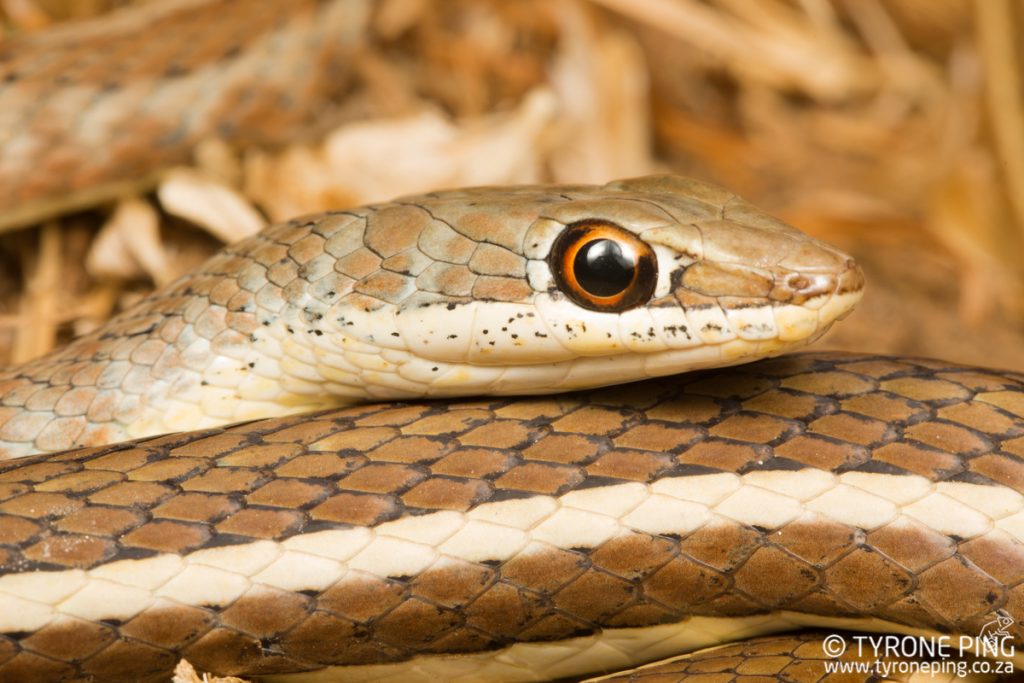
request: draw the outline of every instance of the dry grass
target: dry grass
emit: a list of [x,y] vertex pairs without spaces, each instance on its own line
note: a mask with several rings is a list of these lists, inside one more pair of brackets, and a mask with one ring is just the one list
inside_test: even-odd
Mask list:
[[[862,309],[831,338],[831,345],[873,351],[923,354],[1024,369],[1024,101],[1020,47],[1021,8],[1011,0],[760,0],[519,0],[389,0],[379,3],[368,45],[353,67],[361,87],[342,106],[347,122],[318,143],[279,150],[227,150],[213,141],[196,151],[196,166],[171,173],[153,196],[0,237],[0,364],[37,356],[71,335],[91,329],[114,311],[190,267],[220,243],[250,233],[266,221],[438,187],[468,184],[547,181],[593,182],[667,168],[723,183],[806,230],[845,246],[864,262],[872,286]],[[93,12],[119,1],[1,0],[8,22],[28,30],[66,16],[66,7]]]

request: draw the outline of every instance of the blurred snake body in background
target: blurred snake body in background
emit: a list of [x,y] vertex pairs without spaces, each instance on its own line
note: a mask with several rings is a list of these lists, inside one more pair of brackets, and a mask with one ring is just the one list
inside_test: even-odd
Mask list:
[[357,39],[364,33],[370,4],[362,0],[174,0],[148,3],[92,21],[76,22],[35,34],[11,37],[0,44],[0,227],[26,224],[151,187],[162,170],[190,161],[193,148],[204,139],[220,138],[235,146],[284,144],[312,128],[349,85],[347,60]]
[[[211,672],[280,680],[543,680],[626,668],[667,656],[808,626],[914,634],[976,634],[994,628],[1019,647],[1024,585],[1024,377],[913,359],[828,354],[795,356],[693,375],[675,374],[776,356],[817,339],[861,298],[864,277],[850,258],[776,220],[723,189],[668,174],[592,186],[532,186],[444,191],[291,220],[231,247],[87,336],[43,358],[0,372],[0,483],[0,681],[165,680],[181,657]],[[358,30],[363,2],[261,3],[267,24],[226,39],[218,19],[241,2],[160,3],[5,47],[0,102],[11,121],[0,144],[0,206],[9,225],[79,205],[171,164],[197,140],[215,133],[266,142],[289,129],[262,117],[299,100],[316,100],[331,82],[307,62],[336,63],[334,30]],[[704,652],[626,677],[755,676],[818,681],[830,656],[817,636],[778,636]],[[168,21],[196,31],[186,54],[153,77],[142,56],[121,60],[121,75],[74,52],[152,26],[154,51]],[[122,150],[90,169],[88,149],[119,117],[138,125],[158,157]],[[318,48],[291,62],[275,51],[297,44]],[[1019,663],[1020,656],[1004,649],[986,663]],[[79,97],[80,117],[65,114],[71,97]],[[29,177],[33,158],[48,173]],[[161,103],[191,108],[161,113]]]

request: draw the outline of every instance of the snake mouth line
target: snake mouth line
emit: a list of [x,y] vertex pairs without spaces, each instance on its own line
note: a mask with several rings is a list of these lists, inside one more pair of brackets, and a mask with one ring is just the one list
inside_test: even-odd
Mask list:
[[[619,316],[609,316],[605,327],[581,321],[574,309],[566,310],[565,301],[534,306],[484,301],[463,312],[442,307],[419,310],[413,327],[419,331],[436,329],[472,339],[463,352],[436,357],[415,355],[416,339],[387,337],[396,348],[376,352],[343,344],[339,350],[326,334],[322,352],[285,342],[266,346],[292,354],[264,369],[260,360],[255,371],[264,374],[286,366],[281,392],[270,392],[274,413],[297,413],[334,402],[456,397],[469,394],[512,395],[546,394],[628,382],[690,370],[730,365],[778,355],[814,342],[837,320],[849,313],[860,299],[861,290],[827,296],[808,306],[785,305],[736,308],[670,309],[641,309]],[[181,397],[155,403],[129,431],[132,437],[214,426],[220,422],[256,419],[267,415],[266,387],[244,363],[236,363],[232,371]],[[212,402],[206,396],[233,410],[230,417],[209,418],[195,408]],[[387,322],[374,323],[370,315],[361,322],[372,329],[391,330]],[[531,358],[518,344],[545,342]],[[404,344],[412,344],[415,351],[403,351]],[[453,323],[454,315],[461,315],[464,320]]]

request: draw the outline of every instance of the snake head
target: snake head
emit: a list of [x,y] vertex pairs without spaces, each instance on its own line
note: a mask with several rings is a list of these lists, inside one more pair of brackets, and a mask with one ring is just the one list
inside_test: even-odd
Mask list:
[[[600,199],[573,201],[548,212],[552,224],[537,223],[532,232],[546,236],[531,243],[534,257],[544,258],[552,275],[535,304],[562,345],[585,358],[617,359],[615,363],[579,362],[593,378],[634,371],[648,376],[740,362],[777,354],[817,339],[836,321],[847,315],[863,294],[864,274],[850,257],[755,208],[737,196],[717,186],[672,175],[659,175],[614,182],[600,189]],[[586,384],[578,369],[573,384]]]
[[356,294],[341,300],[328,317],[345,318],[346,332],[364,343],[387,347],[383,355],[407,384],[380,374],[398,397],[415,393],[414,384],[424,383],[427,394],[532,393],[596,386],[757,359],[810,343],[851,310],[863,291],[863,274],[850,257],[762,212],[723,188],[673,175],[658,175],[614,182],[604,186],[527,186],[446,191],[411,197],[369,209],[356,219],[359,242],[346,238],[351,245],[365,246],[382,259],[381,270],[350,286]]
[[[862,294],[863,276],[850,257],[768,216],[720,187],[662,174],[597,186],[526,186],[443,191],[283,222],[220,252],[196,271],[163,288],[93,333],[28,366],[8,381],[7,407],[71,368],[81,368],[79,394],[101,389],[110,417],[63,441],[38,441],[47,422],[33,419],[7,422],[8,453],[59,449],[68,445],[199,428],[368,399],[544,393],[606,385],[753,360],[810,343],[850,310]],[[92,410],[85,398],[74,407]]]

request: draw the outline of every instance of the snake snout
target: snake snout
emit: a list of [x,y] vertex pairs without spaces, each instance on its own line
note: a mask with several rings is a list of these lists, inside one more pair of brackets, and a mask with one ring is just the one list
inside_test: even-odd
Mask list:
[[865,285],[865,277],[861,267],[851,258],[847,258],[845,269],[838,275],[835,291],[830,300],[819,312],[820,326],[826,329],[833,323],[847,317],[863,296]]
[[807,258],[807,266],[792,273],[784,280],[785,286],[773,294],[779,296],[780,303],[814,313],[817,319],[816,330],[808,337],[809,341],[816,339],[826,332],[834,323],[847,317],[862,297],[865,285],[865,279],[863,271],[854,259],[829,245],[813,240],[811,246],[818,254],[817,258]]
[[846,262],[846,269],[840,274],[838,290],[840,293],[853,292],[863,292],[865,285],[865,277],[863,271],[860,267],[852,258],[848,258]]

